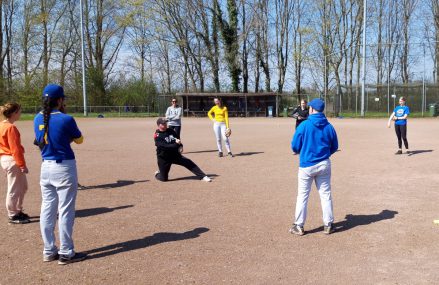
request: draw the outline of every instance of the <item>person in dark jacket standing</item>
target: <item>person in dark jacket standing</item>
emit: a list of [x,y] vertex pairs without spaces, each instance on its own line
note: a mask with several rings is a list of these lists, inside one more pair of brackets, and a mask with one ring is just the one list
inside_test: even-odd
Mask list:
[[303,235],[307,211],[307,204],[312,184],[315,181],[320,197],[323,214],[324,230],[325,235],[334,232],[333,224],[334,218],[331,191],[331,165],[330,156],[338,150],[338,142],[337,135],[334,128],[328,121],[323,113],[325,105],[321,99],[314,99],[309,104],[310,114],[307,120],[298,127],[294,135],[291,145],[293,151],[300,154],[300,163],[298,175],[298,191],[295,215],[295,222],[289,232],[298,235]]
[[183,146],[181,140],[177,137],[177,133],[172,129],[167,127],[167,120],[163,118],[159,118],[157,121],[158,128],[154,134],[157,156],[157,161],[159,169],[155,174],[155,179],[162,181],[168,181],[168,175],[172,164],[180,165],[185,167],[197,176],[202,180],[207,182],[211,182],[211,178],[206,175],[193,161],[181,155],[181,151]]
[[293,112],[292,117],[296,119],[296,128],[304,121],[308,118],[309,114],[309,109],[307,105],[307,100],[303,99],[302,98],[300,106],[297,107]]

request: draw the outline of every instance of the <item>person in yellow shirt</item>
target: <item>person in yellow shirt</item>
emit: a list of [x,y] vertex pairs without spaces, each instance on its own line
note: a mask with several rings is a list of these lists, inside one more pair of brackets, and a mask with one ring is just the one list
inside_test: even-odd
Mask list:
[[226,134],[230,132],[227,107],[223,106],[221,99],[217,98],[214,98],[215,105],[209,110],[208,115],[209,119],[213,121],[214,123],[213,127],[217,142],[217,145],[219,153],[219,157],[223,157],[222,144],[222,140],[224,140],[227,151],[229,157],[233,157],[231,150],[229,138]]

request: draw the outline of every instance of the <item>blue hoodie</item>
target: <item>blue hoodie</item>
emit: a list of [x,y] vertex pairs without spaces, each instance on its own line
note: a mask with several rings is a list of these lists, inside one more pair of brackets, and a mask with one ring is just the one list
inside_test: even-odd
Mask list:
[[323,113],[317,113],[309,116],[307,120],[300,124],[296,130],[291,145],[292,150],[296,153],[300,153],[300,167],[309,167],[317,164],[329,158],[332,154],[336,152],[338,148],[338,144],[337,135],[334,128],[328,121]]

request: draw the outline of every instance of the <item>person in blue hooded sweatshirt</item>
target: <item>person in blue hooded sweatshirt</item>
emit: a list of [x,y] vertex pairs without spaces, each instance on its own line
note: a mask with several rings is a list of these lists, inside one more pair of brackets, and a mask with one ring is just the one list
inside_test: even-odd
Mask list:
[[333,221],[334,223],[331,189],[331,165],[330,156],[338,150],[338,141],[336,131],[328,121],[324,113],[325,103],[320,99],[314,99],[309,104],[309,115],[308,119],[299,125],[292,139],[291,146],[293,152],[300,154],[300,164],[298,174],[298,191],[295,215],[295,221],[290,231],[291,234],[302,235],[305,233],[304,226],[306,220],[307,206],[309,195],[313,181],[315,181],[320,197],[323,214],[324,230],[325,235],[334,232]]

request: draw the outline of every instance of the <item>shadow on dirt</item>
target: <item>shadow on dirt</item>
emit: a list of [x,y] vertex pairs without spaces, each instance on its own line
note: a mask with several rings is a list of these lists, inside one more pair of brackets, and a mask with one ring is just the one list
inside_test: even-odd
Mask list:
[[[384,210],[377,214],[365,215],[355,215],[349,214],[345,216],[345,220],[338,222],[334,223],[333,225],[335,229],[335,233],[349,230],[358,226],[368,225],[374,223],[384,220],[393,219],[398,212],[391,210]],[[308,234],[319,232],[323,231],[323,226],[306,232]]]
[[120,253],[144,248],[152,246],[163,243],[170,242],[192,239],[199,237],[203,233],[204,233],[210,230],[204,227],[200,227],[192,230],[181,233],[164,232],[156,233],[151,236],[149,236],[139,239],[118,243],[94,249],[84,252],[89,255],[88,259],[92,259],[105,257]]
[[218,150],[200,150],[202,151],[197,151],[183,152],[183,154],[190,154],[205,153],[218,152]]
[[[170,181],[176,181],[193,180],[202,180],[197,176],[185,176],[187,177],[182,177],[170,179],[168,179],[168,183]],[[212,174],[205,174],[211,178],[217,177],[220,175]],[[213,179],[212,179],[213,181],[215,180]]]
[[84,190],[103,189],[110,189],[122,187],[131,185],[137,183],[142,183],[150,181],[148,180],[142,180],[138,181],[128,180],[117,180],[117,182],[113,183],[104,184],[91,186],[87,186],[79,184],[78,185],[78,190]]
[[263,152],[242,152],[240,153],[233,155],[238,157],[241,156],[249,156],[259,154],[265,153]]
[[107,213],[112,212],[116,210],[119,210],[133,207],[135,205],[124,205],[126,206],[113,207],[115,208],[101,207],[96,208],[84,209],[76,210],[75,217],[77,218],[81,218],[98,215]]
[[408,154],[408,156],[417,155],[415,154],[429,153],[434,151],[432,150],[413,150],[415,151],[410,151]]

